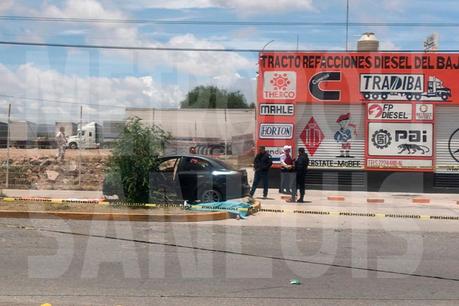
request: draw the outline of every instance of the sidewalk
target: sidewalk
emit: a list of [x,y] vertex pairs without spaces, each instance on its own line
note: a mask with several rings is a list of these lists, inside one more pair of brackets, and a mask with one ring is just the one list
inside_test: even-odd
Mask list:
[[43,197],[65,199],[98,199],[103,196],[102,191],[92,191],[70,190],[30,190],[8,189],[2,189],[3,194],[9,197]]
[[[381,192],[334,191],[306,190],[305,203],[290,203],[282,198],[288,199],[289,195],[279,194],[278,189],[270,189],[268,195],[268,199],[261,199],[262,190],[258,188],[255,197],[261,201],[262,208],[266,209],[290,211],[298,210],[343,212],[389,214],[405,214],[453,216],[459,216],[458,194],[425,194]],[[414,203],[412,199],[419,199],[415,201],[423,203]],[[328,198],[330,197],[336,198],[334,200]],[[367,202],[369,198],[371,203]]]

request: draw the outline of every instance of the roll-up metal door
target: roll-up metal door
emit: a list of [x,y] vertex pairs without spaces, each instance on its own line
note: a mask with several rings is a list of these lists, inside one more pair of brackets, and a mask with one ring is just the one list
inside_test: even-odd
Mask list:
[[297,147],[305,147],[311,161],[310,168],[313,169],[360,170],[364,168],[364,159],[365,131],[364,122],[365,110],[364,105],[342,105],[320,104],[297,104],[296,109],[296,115],[295,138]]
[[435,114],[436,160],[436,173],[455,173],[459,174],[459,107],[453,106],[437,106]]
[[450,187],[459,188],[459,106],[445,106],[437,105],[435,113],[435,141],[436,145],[435,168],[435,181],[434,183],[436,187]]

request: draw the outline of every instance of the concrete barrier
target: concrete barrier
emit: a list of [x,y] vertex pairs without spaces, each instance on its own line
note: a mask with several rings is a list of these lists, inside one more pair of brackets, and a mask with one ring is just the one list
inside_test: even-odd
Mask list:
[[428,198],[424,198],[418,197],[420,198],[414,198],[412,199],[412,203],[417,204],[429,204],[431,200]]
[[345,201],[345,197],[343,196],[329,196],[328,195],[327,200],[332,201]]
[[385,202],[385,200],[380,198],[367,198],[367,203],[374,204],[381,204]]

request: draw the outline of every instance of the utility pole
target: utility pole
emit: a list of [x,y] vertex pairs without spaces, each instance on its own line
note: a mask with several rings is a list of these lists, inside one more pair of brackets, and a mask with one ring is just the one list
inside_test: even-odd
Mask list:
[[224,111],[225,117],[225,160],[227,160],[228,150],[228,136],[227,119],[227,109],[228,105],[227,105]]
[[9,169],[10,151],[10,132],[11,114],[11,102],[8,107],[8,115],[7,134],[7,152],[6,171],[6,187],[8,190],[9,186]]
[[351,0],[346,0],[346,51],[350,50],[349,49],[348,41],[349,33],[349,1]]
[[79,180],[79,186],[81,189],[81,158],[82,160],[81,152],[82,140],[81,142],[82,125],[83,111],[83,107],[81,104],[80,109],[80,127],[78,132],[79,140],[78,146],[79,154],[78,162],[79,176],[78,174]]

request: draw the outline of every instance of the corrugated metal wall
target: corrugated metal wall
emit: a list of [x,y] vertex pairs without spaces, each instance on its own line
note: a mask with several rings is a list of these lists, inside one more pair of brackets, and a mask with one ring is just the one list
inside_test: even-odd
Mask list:
[[455,106],[436,106],[435,116],[436,157],[435,155],[436,163],[436,168],[435,172],[440,173],[455,173],[459,174],[459,148],[459,107]]
[[159,125],[165,130],[171,133],[174,138],[211,138],[222,139],[236,137],[249,134],[255,135],[255,109],[229,109],[225,111],[224,109],[142,109],[128,108],[126,111],[126,117],[139,117],[148,125],[153,123]]
[[[365,110],[364,105],[338,105],[296,104],[296,115],[295,138],[298,147],[305,147],[305,143],[299,137],[312,117],[317,122],[318,126],[324,135],[324,138],[318,147],[314,155],[306,149],[312,161],[315,160],[335,161],[334,166],[317,166],[311,165],[311,168],[332,169],[342,169],[355,170],[364,168],[364,164],[365,128],[364,123]],[[350,127],[352,131],[352,137],[350,154],[353,158],[340,158],[341,145],[334,138],[335,133],[340,129],[337,119],[342,115],[350,112],[350,123],[356,126],[355,130],[358,134],[354,134],[354,128]],[[348,167],[337,167],[336,161],[347,162],[345,161],[354,162],[354,166]],[[356,162],[360,165],[355,167]]]

